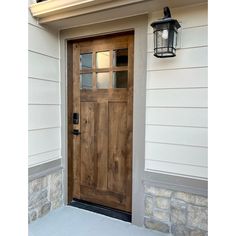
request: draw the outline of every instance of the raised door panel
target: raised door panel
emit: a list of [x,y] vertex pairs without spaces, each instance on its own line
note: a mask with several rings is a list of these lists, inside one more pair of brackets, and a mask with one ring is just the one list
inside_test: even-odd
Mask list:
[[96,132],[97,130],[97,150],[96,154],[97,156],[97,164],[96,168],[97,168],[96,172],[97,176],[96,188],[99,190],[107,190],[108,180],[108,128],[108,102],[106,101],[107,102],[102,102],[97,104],[97,116],[96,114],[97,120],[97,127]]
[[126,158],[127,154],[126,150],[127,140],[127,103],[109,103],[109,156],[108,189],[118,193],[125,193],[125,186],[126,172],[125,174],[126,166]]
[[96,103],[90,102],[82,102],[81,105],[81,148],[81,166],[80,171],[81,169],[81,184],[87,186],[94,186],[94,169],[95,165],[94,161],[95,147],[95,138],[94,140],[95,132],[95,115]]

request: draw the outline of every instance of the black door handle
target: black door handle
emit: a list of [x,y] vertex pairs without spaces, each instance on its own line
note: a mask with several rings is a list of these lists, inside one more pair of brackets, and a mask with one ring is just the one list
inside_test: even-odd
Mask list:
[[78,129],[74,129],[72,133],[74,135],[80,135],[81,133]]

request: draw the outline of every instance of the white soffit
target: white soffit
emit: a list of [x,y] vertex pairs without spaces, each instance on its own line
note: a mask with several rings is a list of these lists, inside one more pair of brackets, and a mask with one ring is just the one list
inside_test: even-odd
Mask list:
[[32,4],[30,8],[32,15],[37,18],[39,23],[47,25],[57,29],[63,29],[90,24],[118,19],[125,17],[133,16],[147,13],[150,11],[155,11],[162,10],[166,6],[171,7],[169,8],[186,6],[196,4],[207,3],[207,0],[139,0],[48,0],[38,3]]

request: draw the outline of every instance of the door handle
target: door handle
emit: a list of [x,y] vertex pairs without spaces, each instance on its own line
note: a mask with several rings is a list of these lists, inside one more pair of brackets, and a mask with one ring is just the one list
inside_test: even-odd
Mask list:
[[73,135],[77,135],[77,136],[81,134],[81,133],[78,129],[74,129],[72,132]]

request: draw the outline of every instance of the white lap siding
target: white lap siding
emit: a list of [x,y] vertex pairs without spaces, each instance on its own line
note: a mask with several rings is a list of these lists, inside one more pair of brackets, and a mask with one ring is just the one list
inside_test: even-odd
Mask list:
[[146,102],[146,116],[145,171],[157,172],[202,179],[207,179],[207,76],[207,67],[208,63],[207,56],[207,24],[207,5],[196,5],[194,6],[171,9],[172,17],[177,19],[181,22],[180,39],[176,57],[172,58],[159,59],[153,56],[153,38],[152,29],[150,23],[162,17],[162,11],[149,13],[147,56],[147,79]]
[[[28,23],[28,93],[28,147],[29,151],[28,152],[28,163],[29,167],[34,166],[61,158],[61,144],[60,131],[61,127],[60,118],[60,92],[59,69],[59,43],[58,32],[51,30],[39,25],[29,12]],[[29,4],[34,2],[29,0]]]

